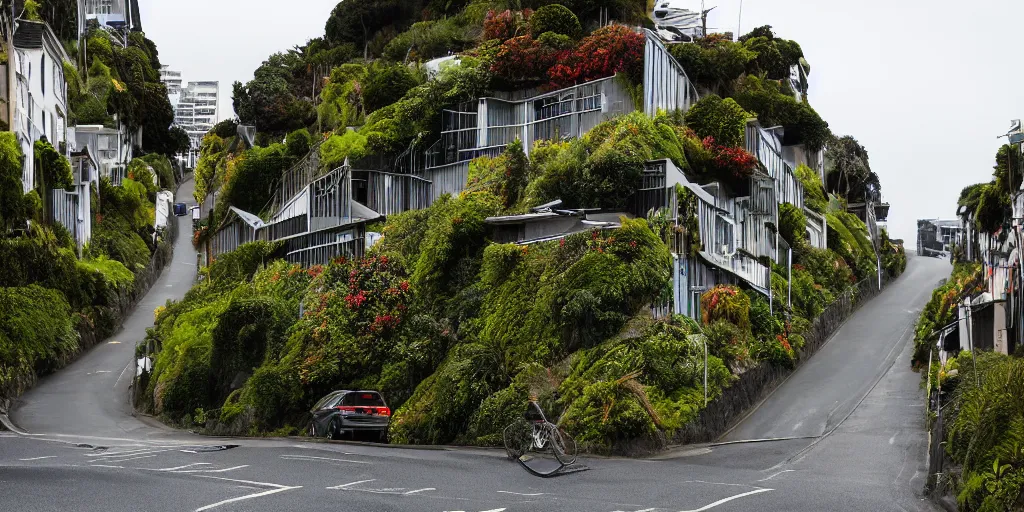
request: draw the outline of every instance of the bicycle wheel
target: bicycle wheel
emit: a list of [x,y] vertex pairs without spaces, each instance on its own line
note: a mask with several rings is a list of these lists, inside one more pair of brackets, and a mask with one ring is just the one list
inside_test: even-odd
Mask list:
[[519,418],[507,426],[503,432],[503,439],[507,455],[510,460],[514,460],[518,459],[529,451],[533,441],[531,425],[524,418]]
[[577,448],[575,440],[561,428],[548,422],[545,426],[548,442],[555,456],[561,464],[567,466],[575,463],[577,459]]

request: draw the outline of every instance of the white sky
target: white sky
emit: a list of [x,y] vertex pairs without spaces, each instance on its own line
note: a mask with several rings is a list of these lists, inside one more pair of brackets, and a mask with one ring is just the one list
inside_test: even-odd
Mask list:
[[[890,234],[914,246],[917,218],[954,217],[957,195],[965,185],[990,180],[994,157],[1011,119],[1024,117],[1024,69],[1020,64],[1024,46],[1018,35],[1024,15],[1024,0],[975,0],[971,2],[944,0],[743,0],[743,30],[770,23],[780,37],[799,41],[812,67],[810,102],[838,135],[854,135],[869,151],[872,167],[881,177],[884,198],[892,204],[889,220]],[[221,85],[220,118],[231,117],[230,83],[250,80],[256,67],[268,56],[320,35],[336,0],[295,0],[284,5],[266,0],[179,0],[141,3],[142,22],[148,36],[157,43],[162,63],[183,72],[183,80],[219,80]],[[736,29],[740,0],[706,0],[707,6],[718,5],[708,24],[723,31]]]

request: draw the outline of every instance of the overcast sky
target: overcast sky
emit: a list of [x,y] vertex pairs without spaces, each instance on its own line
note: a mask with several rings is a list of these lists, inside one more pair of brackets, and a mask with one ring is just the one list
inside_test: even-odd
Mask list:
[[[872,167],[881,177],[884,198],[892,204],[888,225],[893,238],[903,238],[911,248],[916,241],[916,218],[954,217],[957,195],[965,185],[990,180],[995,153],[1011,119],[1024,118],[1024,69],[1020,64],[1024,48],[1018,35],[1024,15],[1024,0],[976,0],[969,2],[941,0],[744,0],[742,29],[771,24],[779,36],[799,41],[812,68],[810,102],[838,135],[853,135],[868,149]],[[267,0],[179,0],[141,3],[143,28],[158,46],[162,63],[182,71],[184,80],[218,80],[221,84],[220,118],[231,117],[230,83],[250,80],[256,67],[268,56],[320,35],[336,0],[297,0],[284,4]],[[724,30],[736,30],[740,0],[707,0],[707,6],[718,5],[708,25]]]

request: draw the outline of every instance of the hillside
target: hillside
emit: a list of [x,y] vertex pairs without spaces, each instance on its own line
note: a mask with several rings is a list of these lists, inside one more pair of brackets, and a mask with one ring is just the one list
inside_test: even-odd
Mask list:
[[[306,431],[304,414],[319,397],[334,389],[380,389],[395,412],[389,433],[393,442],[499,445],[501,429],[520,413],[531,394],[590,452],[653,450],[673,441],[704,407],[704,340],[709,348],[707,399],[721,397],[737,376],[759,364],[791,367],[800,359],[804,335],[815,317],[858,282],[878,279],[878,258],[885,275],[896,278],[906,266],[906,256],[883,235],[877,249],[864,222],[847,211],[847,198],[879,192],[878,180],[855,138],[836,138],[802,95],[801,101],[786,79],[794,65],[809,68],[798,45],[762,27],[734,42],[716,35],[669,48],[703,95],[687,112],[633,112],[608,118],[580,137],[562,141],[514,142],[499,156],[482,156],[469,163],[467,188],[456,195],[443,195],[427,208],[391,215],[370,230],[384,235],[364,258],[338,258],[328,264],[302,267],[284,262],[281,243],[255,242],[218,257],[186,298],[159,310],[149,340],[161,348],[141,406],[171,422],[220,434],[286,434]],[[266,216],[276,179],[311,146],[326,171],[349,161],[396,161],[408,148],[437,139],[443,110],[491,93],[557,89],[610,77],[641,96],[645,35],[628,24],[602,24],[594,2],[511,10],[497,2],[431,2],[413,9],[404,3],[344,0],[326,24],[326,37],[264,62],[251,83],[234,87],[239,123],[257,125],[256,148],[230,150],[221,133],[207,135],[196,190],[220,190],[210,232],[231,205]],[[765,258],[749,258],[770,269],[769,290],[722,285],[704,292],[698,318],[655,314],[673,293],[673,247],[683,247],[690,258],[717,249],[703,246],[696,195],[681,184],[674,195],[679,210],[623,217],[615,229],[592,229],[554,240],[520,245],[495,243],[489,217],[518,214],[557,199],[566,208],[595,208],[621,213],[633,205],[648,161],[667,160],[696,182],[740,189],[764,168],[744,146],[748,121],[756,116],[764,126],[785,126],[785,143],[829,152],[843,180],[822,182],[818,172],[804,166],[794,170],[806,210],[783,202],[772,230],[792,249],[792,269]],[[808,240],[807,210],[828,220],[828,235],[815,246]],[[359,12],[393,13],[387,26],[355,29],[352,20]],[[628,23],[642,22],[643,6],[609,2],[610,12]],[[316,91],[302,89],[309,63],[329,71],[330,79]],[[458,51],[458,63],[430,71],[423,62]],[[784,300],[792,283],[792,307]]]

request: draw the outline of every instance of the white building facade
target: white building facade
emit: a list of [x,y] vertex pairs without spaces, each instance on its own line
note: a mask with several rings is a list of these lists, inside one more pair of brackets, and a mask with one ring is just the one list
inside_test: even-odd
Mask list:
[[26,193],[36,187],[36,174],[32,158],[34,142],[46,138],[62,155],[69,156],[71,148],[67,140],[68,120],[67,89],[63,71],[63,62],[69,59],[63,47],[51,29],[44,23],[18,19],[14,40],[14,51],[12,62],[15,73],[14,89],[11,96],[14,107],[14,124],[13,128],[25,157],[23,167],[23,188]]
[[[175,109],[175,125],[181,127],[188,133],[192,147],[186,160],[186,165],[191,168],[195,167],[203,137],[211,130],[218,120],[219,81],[206,81],[188,82],[186,87],[180,88],[180,77],[178,81],[180,94]],[[170,95],[170,86],[168,88]]]

